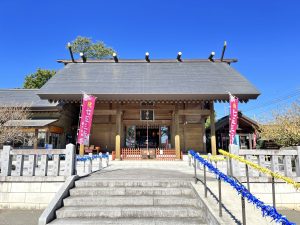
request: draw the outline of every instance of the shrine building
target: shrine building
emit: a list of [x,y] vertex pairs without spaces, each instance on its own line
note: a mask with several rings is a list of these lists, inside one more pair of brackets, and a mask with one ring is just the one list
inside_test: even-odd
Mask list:
[[9,97],[17,103],[24,102],[24,92],[27,97],[28,105],[32,112],[32,119],[36,123],[30,125],[24,121],[24,127],[32,127],[45,133],[42,145],[51,144],[53,148],[62,148],[67,143],[76,143],[76,139],[82,94],[87,93],[97,97],[90,138],[90,145],[97,146],[103,150],[116,152],[116,158],[121,159],[121,149],[125,148],[140,149],[146,148],[153,149],[174,149],[176,153],[176,158],[180,159],[180,152],[192,149],[201,152],[206,153],[205,122],[209,116],[211,120],[210,134],[211,152],[216,153],[216,145],[214,103],[219,102],[228,102],[229,98],[228,92],[237,96],[242,103],[258,97],[260,93],[247,79],[231,66],[238,60],[232,59],[213,60],[209,59],[201,59],[185,60],[181,59],[151,60],[125,60],[113,58],[114,59],[96,60],[57,60],[65,66],[55,74],[41,89],[33,90],[16,89],[12,90],[1,90],[0,104],[6,101]]

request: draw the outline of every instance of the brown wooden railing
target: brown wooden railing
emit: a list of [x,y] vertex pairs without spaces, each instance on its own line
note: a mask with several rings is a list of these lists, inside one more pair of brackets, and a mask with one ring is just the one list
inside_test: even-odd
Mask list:
[[157,160],[170,161],[176,160],[176,150],[174,149],[156,149],[156,158]]
[[134,160],[149,159],[153,159],[165,161],[169,161],[176,160],[176,151],[173,149],[164,149],[160,148],[152,149],[146,150],[148,149],[132,148],[122,148],[121,152],[123,161],[124,160]]
[[122,148],[121,152],[122,156],[122,159],[125,160],[141,160],[142,158],[142,150],[138,148]]

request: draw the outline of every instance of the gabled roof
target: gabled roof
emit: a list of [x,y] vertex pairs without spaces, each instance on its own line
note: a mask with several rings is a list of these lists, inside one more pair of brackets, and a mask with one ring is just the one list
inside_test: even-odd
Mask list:
[[39,119],[33,120],[27,119],[29,120],[10,120],[5,123],[4,126],[11,127],[44,127],[53,123],[57,121],[57,119]]
[[84,92],[97,96],[99,100],[228,100],[228,91],[240,98],[241,102],[250,99],[256,99],[260,93],[249,81],[228,64],[224,62],[213,62],[202,60],[194,60],[179,62],[169,60],[153,61],[149,63],[145,62],[128,60],[123,62],[120,59],[119,63],[108,61],[97,63],[69,63],[46,83],[37,93],[42,99],[63,100],[79,100]]
[[56,108],[58,105],[58,103],[51,103],[50,104],[48,100],[41,100],[37,94],[38,90],[39,89],[0,89],[0,106],[3,107],[3,106],[8,107],[19,107],[23,106],[24,107],[28,107],[32,109],[37,109],[44,108],[42,109],[51,108]]
[[[245,122],[247,124],[257,130],[259,129],[259,124],[255,121],[243,114],[244,113],[239,112],[238,116],[238,120],[241,121]],[[229,127],[229,115],[221,118],[217,121],[215,125],[215,129],[218,130],[226,126],[227,127]]]

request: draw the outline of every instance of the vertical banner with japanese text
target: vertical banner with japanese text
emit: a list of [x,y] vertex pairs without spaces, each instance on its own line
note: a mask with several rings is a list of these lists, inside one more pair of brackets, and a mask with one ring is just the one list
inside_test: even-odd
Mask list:
[[82,107],[81,111],[80,124],[77,139],[77,143],[85,145],[89,145],[89,137],[92,124],[93,115],[94,111],[96,97],[90,95],[84,94],[82,101]]
[[230,144],[233,144],[236,133],[236,131],[238,124],[238,101],[239,101],[237,97],[230,95],[230,128],[229,132],[230,138]]

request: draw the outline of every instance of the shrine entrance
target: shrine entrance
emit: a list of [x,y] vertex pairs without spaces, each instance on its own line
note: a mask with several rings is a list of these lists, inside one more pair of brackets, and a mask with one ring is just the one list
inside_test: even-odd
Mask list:
[[158,148],[160,143],[159,142],[159,135],[160,137],[159,129],[157,128],[137,128],[136,131],[136,144],[138,148],[147,148],[147,139],[148,141],[148,148]]

